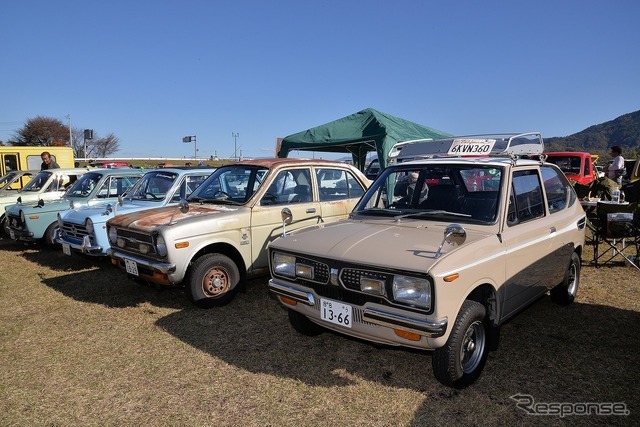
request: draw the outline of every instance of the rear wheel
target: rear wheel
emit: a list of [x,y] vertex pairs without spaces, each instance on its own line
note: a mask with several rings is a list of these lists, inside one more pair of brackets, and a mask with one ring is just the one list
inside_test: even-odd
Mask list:
[[551,290],[550,295],[553,302],[563,305],[571,304],[575,299],[579,286],[581,262],[579,256],[574,252],[571,257],[569,265],[565,273],[565,276],[562,282]]
[[206,254],[197,259],[193,264],[192,269],[187,286],[187,292],[192,302],[197,306],[201,308],[210,308],[227,304],[234,298],[239,288],[240,274],[237,265],[228,257],[222,254]]
[[486,313],[485,307],[476,301],[466,300],[462,306],[446,344],[442,347],[434,351],[432,358],[432,364],[434,375],[442,384],[456,388],[463,388],[474,383],[479,377],[485,365],[488,351],[486,328],[483,321]]
[[288,313],[289,321],[293,328],[298,332],[304,335],[311,336],[316,336],[320,334],[325,330],[323,328],[310,320],[305,316],[300,313],[290,309],[287,309]]

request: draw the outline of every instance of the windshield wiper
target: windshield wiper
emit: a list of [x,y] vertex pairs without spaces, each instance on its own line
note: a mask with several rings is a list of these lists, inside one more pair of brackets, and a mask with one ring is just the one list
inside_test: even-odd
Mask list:
[[377,214],[375,215],[382,214],[386,214],[397,215],[398,211],[397,209],[381,208],[376,208],[378,207],[374,208],[371,208],[356,212],[358,214]]
[[465,218],[469,218],[472,216],[469,214],[460,213],[456,212],[452,212],[444,210],[431,210],[429,211],[425,211],[415,212],[399,215],[393,218],[395,221],[399,220],[403,218],[412,217],[431,216],[435,216],[439,215],[461,217]]

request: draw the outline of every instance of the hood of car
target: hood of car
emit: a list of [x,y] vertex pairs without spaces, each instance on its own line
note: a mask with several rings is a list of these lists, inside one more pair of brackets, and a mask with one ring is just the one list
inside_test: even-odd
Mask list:
[[169,224],[176,225],[195,220],[199,220],[205,218],[209,218],[213,215],[221,216],[237,215],[238,212],[247,208],[239,206],[232,206],[205,204],[201,205],[191,204],[187,213],[182,213],[178,206],[170,206],[159,208],[138,211],[126,214],[118,215],[109,220],[109,224],[113,226],[130,228],[148,232],[159,226],[163,226]]
[[[304,229],[272,242],[272,247],[307,255],[387,268],[414,271],[426,271],[438,261],[445,258],[447,254],[455,251],[461,246],[454,246],[445,242],[437,259],[435,255],[444,238],[444,232],[449,223],[443,222],[404,220],[397,222],[393,220],[348,220]],[[471,245],[496,234],[467,228],[467,236],[463,246]]]

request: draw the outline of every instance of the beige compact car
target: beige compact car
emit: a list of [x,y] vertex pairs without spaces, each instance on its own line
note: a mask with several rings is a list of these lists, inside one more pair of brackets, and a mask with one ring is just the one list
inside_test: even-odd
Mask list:
[[552,299],[562,304],[572,303],[578,288],[586,222],[585,214],[568,180],[556,165],[526,158],[543,153],[543,140],[539,133],[451,138],[435,141],[416,141],[404,145],[396,160],[379,175],[346,221],[291,232],[271,243],[269,249],[271,276],[269,287],[288,312],[290,323],[299,332],[313,336],[325,328],[373,342],[432,351],[432,363],[435,376],[443,384],[457,388],[468,386],[480,376],[489,350],[498,348],[499,326],[549,290]]
[[281,212],[285,207],[294,219],[287,227],[294,229],[314,225],[320,225],[346,218],[370,183],[360,171],[348,164],[330,161],[294,159],[262,159],[253,161],[244,161],[218,168],[185,200],[177,206],[157,208],[115,216],[106,223],[110,246],[107,252],[113,262],[131,277],[161,285],[185,285],[190,298],[197,306],[205,308],[226,304],[231,300],[247,277],[268,274],[267,244],[281,234],[283,225]]

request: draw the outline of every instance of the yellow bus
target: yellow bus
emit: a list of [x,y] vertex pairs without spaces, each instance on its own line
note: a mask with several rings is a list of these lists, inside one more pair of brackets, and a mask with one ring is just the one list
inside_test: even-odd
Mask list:
[[50,154],[52,159],[62,168],[74,168],[74,157],[72,147],[48,146],[0,146],[0,176],[3,176],[12,171],[21,170],[40,170],[42,162],[41,153],[47,150]]

